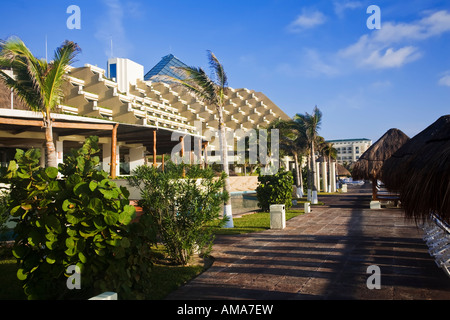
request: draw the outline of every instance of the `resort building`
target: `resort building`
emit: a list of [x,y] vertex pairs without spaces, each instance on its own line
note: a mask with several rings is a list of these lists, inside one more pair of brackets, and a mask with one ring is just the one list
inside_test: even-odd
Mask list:
[[329,140],[326,142],[332,143],[334,148],[337,150],[337,162],[342,165],[345,164],[350,165],[356,162],[363,153],[372,145],[372,141],[369,139],[362,138],[364,139],[353,139],[333,140]]
[[[144,76],[144,67],[128,59],[116,58],[108,59],[107,70],[88,64],[81,67],[69,67],[66,71],[66,82],[64,86],[65,98],[54,114],[54,136],[58,161],[62,162],[64,156],[77,147],[90,135],[99,135],[103,157],[102,166],[105,171],[111,171],[111,176],[128,175],[136,166],[152,161],[155,166],[163,165],[163,154],[169,154],[184,140],[181,149],[191,151],[185,157],[190,161],[205,161],[209,151],[214,151],[214,145],[209,146],[202,130],[218,128],[217,112],[214,107],[201,101],[182,87],[159,81],[157,76],[168,74],[174,70],[170,67],[184,64],[172,55],[166,56]],[[40,113],[32,112],[11,93],[4,84],[0,82],[0,154],[3,167],[13,158],[16,148],[41,148],[43,156],[41,163],[45,163],[44,144],[45,140]],[[226,127],[232,130],[239,129],[247,130],[261,128],[278,118],[290,119],[285,113],[262,93],[244,88],[240,89],[230,88],[224,112]],[[200,121],[203,128],[197,127]]]

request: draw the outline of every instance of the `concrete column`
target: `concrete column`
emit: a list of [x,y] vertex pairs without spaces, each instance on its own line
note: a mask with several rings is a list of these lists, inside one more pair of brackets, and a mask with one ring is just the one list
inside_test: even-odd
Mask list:
[[110,172],[111,153],[111,143],[104,143],[102,146],[103,151],[102,154],[102,169],[107,172]]
[[56,151],[56,155],[57,165],[63,163],[63,141],[56,141],[56,146],[55,144]]
[[130,165],[130,173],[137,168],[137,167],[145,164],[144,151],[145,153],[145,147],[141,146],[142,147],[131,148],[129,149]]
[[327,162],[322,162],[322,190],[325,192],[327,192],[328,181],[327,176]]
[[331,167],[330,180],[331,190],[329,191],[333,192],[336,192],[336,161],[335,163],[334,161],[330,163]]
[[316,187],[318,192],[323,191],[321,190],[320,175],[320,162],[315,162],[316,167],[315,169],[316,179],[317,183],[316,181]]

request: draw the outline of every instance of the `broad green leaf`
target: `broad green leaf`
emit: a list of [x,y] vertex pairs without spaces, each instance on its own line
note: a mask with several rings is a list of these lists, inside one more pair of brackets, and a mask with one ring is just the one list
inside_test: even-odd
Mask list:
[[54,167],[49,167],[45,168],[45,173],[49,179],[55,179],[58,175],[58,169]]
[[92,192],[93,191],[97,188],[98,184],[96,181],[91,181],[89,184],[89,188]]
[[131,205],[125,205],[122,213],[119,214],[119,222],[124,225],[127,225],[134,219],[135,215],[135,207]]
[[66,247],[69,248],[75,248],[76,246],[76,242],[74,238],[70,237],[71,238],[67,238],[66,241]]
[[87,262],[87,258],[86,257],[83,253],[84,252],[79,252],[78,255],[79,258],[82,263],[86,263]]
[[24,271],[21,267],[19,270],[18,268],[17,274],[17,278],[22,281],[27,279],[27,275],[28,276],[25,272],[24,274]]
[[64,200],[62,207],[63,210],[67,212],[73,212],[76,207],[76,204],[71,202],[69,199],[65,199],[67,200]]
[[80,182],[73,188],[74,194],[78,196],[82,194],[88,194],[89,190],[89,184],[88,186],[87,182]]
[[119,215],[116,213],[111,211],[107,211],[105,214],[104,218],[105,222],[109,225],[115,225],[117,222],[119,218]]
[[118,197],[118,192],[114,189],[99,189],[99,190],[107,200],[114,199]]
[[46,262],[49,264],[53,264],[57,261],[56,260],[55,254],[51,253],[46,257]]
[[97,198],[91,198],[89,202],[88,208],[92,210],[94,213],[99,214],[103,211],[103,204],[101,200]]

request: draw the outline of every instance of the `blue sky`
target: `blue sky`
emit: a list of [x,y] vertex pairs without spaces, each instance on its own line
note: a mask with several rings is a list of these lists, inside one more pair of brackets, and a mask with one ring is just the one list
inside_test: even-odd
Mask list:
[[[236,88],[244,87],[263,92],[291,117],[298,113],[311,112],[316,104],[323,113],[322,127],[319,133],[327,139],[369,138],[375,141],[390,128],[398,128],[411,137],[422,130],[442,115],[450,113],[450,5],[448,1],[424,0],[397,1],[365,0],[324,1],[276,0],[181,1],[125,0],[56,1],[2,0],[2,18],[0,22],[0,39],[19,36],[37,56],[45,57],[45,38],[47,37],[49,54],[66,39],[76,41],[83,50],[74,66],[80,66],[89,63],[105,68],[107,59],[111,56],[111,37],[113,41],[113,56],[128,58],[144,65],[146,72],[165,55],[171,53],[189,65],[207,67],[206,50],[212,50],[225,66],[230,86]],[[69,5],[78,5],[81,10],[81,30],[69,30],[65,24],[70,15],[65,11]],[[377,5],[381,11],[381,29],[369,29],[365,23],[371,15],[366,12],[369,5]]]

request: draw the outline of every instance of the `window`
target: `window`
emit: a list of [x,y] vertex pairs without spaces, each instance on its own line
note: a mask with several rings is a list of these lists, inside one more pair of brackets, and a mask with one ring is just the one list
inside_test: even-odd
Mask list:
[[117,79],[117,66],[114,62],[114,64],[110,64],[109,67],[109,78],[112,79]]

